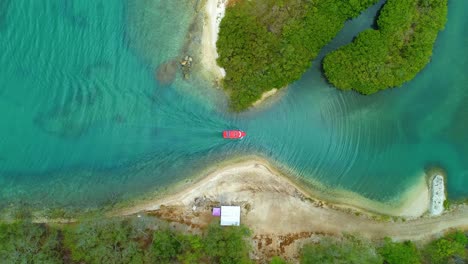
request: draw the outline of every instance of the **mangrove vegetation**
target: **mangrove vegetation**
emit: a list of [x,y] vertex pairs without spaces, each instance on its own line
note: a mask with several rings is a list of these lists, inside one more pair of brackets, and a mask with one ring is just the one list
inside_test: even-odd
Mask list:
[[[7,223],[0,223],[0,255],[1,263],[30,263],[111,264],[177,263],[186,264],[198,263],[217,264],[267,263],[276,264],[296,263],[295,259],[288,259],[283,256],[274,256],[254,261],[249,254],[252,250],[252,235],[248,227],[221,227],[218,223],[214,222],[199,232],[193,233],[151,216],[119,218],[90,219],[68,224],[37,224],[25,221],[19,221]],[[327,236],[316,237],[315,242],[304,245],[300,252],[299,261],[304,264],[327,263],[411,264],[424,263],[467,263],[468,241],[467,234],[460,231],[453,231],[427,243],[415,243],[411,241],[394,242],[389,238],[374,241],[347,234],[335,237]]]
[[[219,55],[217,63],[227,71],[222,84],[230,96],[230,106],[235,111],[244,110],[260,99],[263,93],[274,88],[282,88],[298,79],[311,66],[311,62],[318,54],[321,48],[327,44],[343,27],[345,21],[358,15],[362,11],[378,1],[376,0],[352,1],[348,0],[275,0],[253,1],[238,0],[229,2],[226,14],[221,22],[217,48]],[[388,0],[380,11],[376,23],[376,29],[369,29],[360,33],[353,42],[332,52],[325,57],[323,63],[324,74],[331,84],[343,90],[354,90],[362,94],[371,94],[383,89],[399,86],[415,77],[430,61],[433,47],[439,31],[444,28],[447,14],[447,0]]]
[[370,29],[361,32],[353,42],[332,52],[325,57],[323,64],[324,71],[327,78],[334,86],[344,90],[352,89],[363,94],[371,94],[387,88],[399,86],[412,79],[429,63],[435,41],[439,31],[443,29],[446,21],[447,11],[447,0],[388,0],[381,11],[377,21],[378,30]]
[[226,75],[223,81],[223,87],[229,92],[231,108],[236,111],[244,110],[261,97],[263,93],[274,88],[281,88],[298,79],[311,66],[311,62],[318,54],[320,49],[328,43],[342,28],[346,20],[354,17],[378,0],[363,0],[359,1],[341,0],[330,1],[326,0],[274,0],[252,1],[238,0],[240,1],[231,1],[226,10],[226,14],[221,23],[217,46],[219,56],[217,63],[226,70]]
[[231,227],[223,228],[217,224],[211,224],[203,234],[195,234],[174,230],[169,224],[152,217],[144,217],[140,218],[115,218],[81,222],[77,224],[56,225],[36,224],[29,222],[0,223],[0,263],[43,263],[52,264],[56,263],[89,264],[134,264],[153,263],[164,264],[179,263],[183,264],[204,263],[218,263],[233,264],[252,263],[249,258],[250,246],[246,239],[250,234],[246,227]]

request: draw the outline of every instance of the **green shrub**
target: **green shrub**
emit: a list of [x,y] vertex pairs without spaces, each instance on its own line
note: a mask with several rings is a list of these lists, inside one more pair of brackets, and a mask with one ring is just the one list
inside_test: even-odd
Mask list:
[[375,249],[370,242],[351,236],[346,236],[341,240],[330,238],[323,238],[318,244],[309,244],[304,246],[301,253],[301,264],[311,264],[320,263],[325,264],[329,263],[358,264],[381,264],[383,259],[376,253]]
[[209,227],[203,240],[205,253],[212,261],[212,263],[229,264],[236,264],[251,263],[248,253],[250,249],[249,244],[246,243],[245,239],[250,235],[250,231],[245,226],[237,227],[222,227],[217,224],[211,224]]
[[0,259],[2,263],[62,263],[59,242],[59,235],[57,230],[48,227],[43,224],[34,224],[26,222],[14,222],[16,223],[8,224],[4,223],[0,224]]
[[203,247],[203,242],[201,236],[193,235],[178,234],[167,229],[154,231],[151,251],[152,260],[158,263],[173,263],[178,261],[185,264],[195,263],[199,263],[200,259],[204,256]]
[[406,241],[402,243],[392,242],[391,238],[386,238],[383,246],[378,249],[378,253],[382,256],[385,262],[389,264],[414,264],[421,263],[421,257],[419,252],[414,243],[410,241]]
[[104,220],[84,222],[75,227],[68,228],[65,233],[65,245],[70,251],[72,260],[79,262],[84,262],[89,264],[108,263],[143,263],[144,259],[144,252],[137,240],[143,235],[136,232],[137,229],[128,221],[123,221],[119,219],[111,219],[109,220]]
[[178,234],[178,240],[180,244],[180,251],[177,258],[181,263],[185,264],[200,263],[200,261],[204,256],[203,246],[204,242],[200,236],[196,235],[190,235]]
[[450,201],[447,199],[445,201],[444,199],[443,206],[445,210],[449,210],[451,205]]
[[270,261],[270,264],[287,264],[287,262],[281,258],[277,256],[273,257]]
[[466,258],[467,254],[466,247],[468,243],[468,239],[463,232],[459,231],[447,235],[428,244],[424,250],[425,255],[427,260],[431,263],[447,263],[452,257]]
[[385,4],[378,19],[378,30],[369,29],[361,32],[353,42],[336,50],[325,57],[323,66],[327,79],[335,86],[343,90],[353,89],[362,94],[371,94],[383,89],[399,86],[415,77],[429,62],[432,55],[432,49],[438,33],[445,25],[447,13],[447,0],[388,0]]
[[151,249],[152,258],[161,264],[174,262],[180,250],[180,244],[176,238],[176,234],[172,232],[168,229],[164,230],[158,230],[153,233],[153,238],[152,242]]
[[226,75],[223,81],[224,88],[229,92],[231,108],[236,111],[244,110],[261,97],[261,94],[274,88],[281,88],[298,79],[310,66],[312,61],[318,54],[319,50],[331,40],[342,28],[346,20],[357,15],[378,0],[363,0],[359,1],[339,0],[334,1],[324,0],[311,1],[307,0],[272,0],[252,1],[240,0],[226,9],[226,14],[221,23],[217,47],[219,55],[218,64],[226,70]]

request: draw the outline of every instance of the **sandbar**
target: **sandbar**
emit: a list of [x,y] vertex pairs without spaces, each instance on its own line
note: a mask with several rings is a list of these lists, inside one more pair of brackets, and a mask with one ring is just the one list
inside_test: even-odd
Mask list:
[[[353,233],[372,239],[380,239],[388,236],[398,240],[427,240],[451,228],[468,229],[468,206],[460,205],[440,216],[432,217],[424,213],[428,210],[429,202],[428,183],[423,175],[401,198],[402,202],[390,205],[370,200],[356,194],[343,194],[346,203],[331,202],[314,198],[313,192],[304,189],[291,178],[283,175],[267,161],[257,157],[249,157],[248,159],[240,160],[217,167],[172,194],[138,203],[133,206],[116,210],[111,215],[151,214],[166,220],[200,230],[216,219],[210,214],[213,207],[223,205],[239,205],[242,209],[241,222],[253,230],[254,253],[260,258],[270,254],[280,254],[291,259],[297,259],[301,245],[319,234],[338,235],[345,233]],[[372,212],[384,213],[395,217],[383,216]]]

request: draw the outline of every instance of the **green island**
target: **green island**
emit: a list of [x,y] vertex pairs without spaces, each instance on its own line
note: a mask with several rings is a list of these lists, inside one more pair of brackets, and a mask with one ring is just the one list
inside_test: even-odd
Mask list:
[[[246,226],[224,228],[215,223],[209,224],[201,234],[192,234],[172,228],[169,224],[152,217],[114,218],[87,220],[71,224],[35,224],[28,221],[18,221],[0,224],[0,257],[4,263],[112,263],[116,264],[135,263],[182,263],[186,264],[201,263],[244,264],[253,263],[249,258],[250,245],[248,240],[252,233]],[[424,244],[416,244],[411,241],[395,242],[388,238],[372,241],[354,235],[344,234],[340,237],[322,236],[320,242],[305,244],[300,252],[300,263],[306,264],[321,263],[357,263],[361,264],[382,263],[395,264],[438,263],[461,263],[467,259],[468,236],[460,231],[452,231],[441,237]],[[278,256],[272,256],[267,263],[276,264],[284,264],[291,263]]]
[[225,69],[226,75],[223,81],[223,85],[230,95],[231,108],[235,111],[240,111],[246,109],[259,99],[263,93],[275,88],[279,89],[299,79],[306,70],[311,67],[311,62],[318,54],[321,48],[327,44],[343,27],[345,21],[356,16],[362,11],[378,1],[374,0],[354,1],[341,0],[337,1],[280,0],[266,0],[264,1],[235,1],[227,7],[225,16],[221,22],[219,36],[216,46],[219,54],[218,64]]
[[[319,51],[342,29],[345,21],[352,18],[377,1],[373,0],[359,1],[325,1],[268,0],[264,1],[236,1],[228,6],[225,16],[221,23],[217,48],[219,55],[217,62],[227,72],[222,84],[230,96],[231,108],[235,111],[244,110],[260,99],[263,93],[275,88],[279,89],[299,79],[311,65],[311,61],[317,56]],[[327,55],[324,60],[323,66],[326,77],[336,87],[345,90],[353,89],[363,94],[370,94],[383,89],[398,86],[416,76],[430,60],[432,49],[438,33],[445,25],[447,13],[447,0],[389,0],[385,4],[378,18],[378,30],[370,29],[363,32],[351,43]]]
[[378,30],[370,29],[360,33],[352,43],[342,47],[326,56],[323,63],[323,67],[327,78],[334,86],[344,90],[352,89],[363,94],[371,94],[384,89],[398,86],[412,79],[429,63],[433,48],[438,32],[444,28],[447,14],[447,0],[387,0],[377,20]]

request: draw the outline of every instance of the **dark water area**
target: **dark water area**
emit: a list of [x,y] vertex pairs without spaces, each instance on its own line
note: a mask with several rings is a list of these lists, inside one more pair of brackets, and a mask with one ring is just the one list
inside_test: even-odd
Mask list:
[[[326,53],[350,42],[359,32],[372,26],[379,5],[372,7],[355,20],[349,21],[337,37],[325,48],[302,79],[290,86],[282,97],[270,105],[238,115],[227,112],[223,95],[202,82],[186,81],[179,74],[169,83],[161,83],[156,79],[158,66],[179,56],[195,11],[191,2],[179,1],[39,1],[0,1],[0,63],[0,109],[2,113],[0,136],[0,196],[3,204],[25,202],[38,206],[93,206],[131,198],[151,191],[162,190],[170,184],[185,180],[212,164],[243,155],[256,154],[276,162],[284,171],[330,190],[340,188],[380,201],[394,200],[417,181],[426,167],[439,166],[448,171],[448,197],[455,199],[468,197],[468,112],[465,106],[468,102],[467,81],[468,39],[464,31],[468,22],[463,12],[468,6],[466,1],[450,1],[448,23],[436,42],[431,63],[412,81],[400,87],[369,96],[339,91],[328,84],[321,74],[320,61]],[[222,140],[221,131],[229,128],[241,128],[249,135],[241,141]]]

